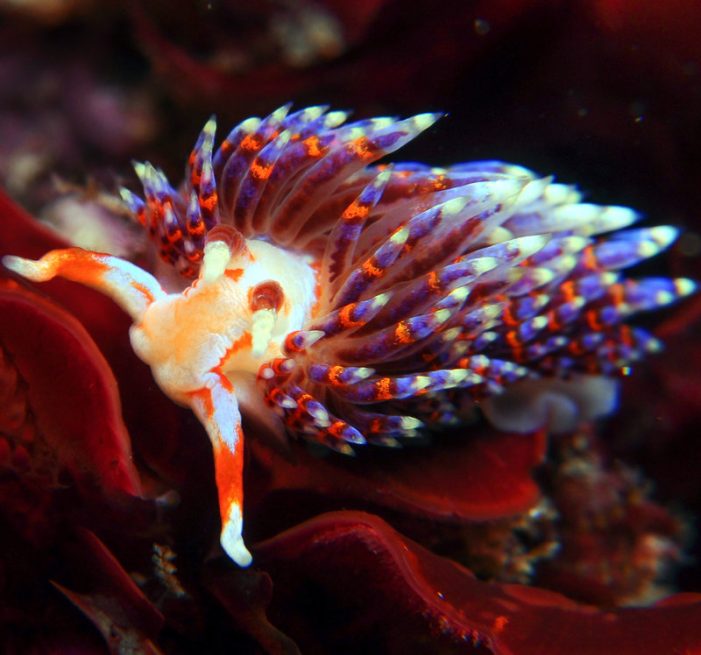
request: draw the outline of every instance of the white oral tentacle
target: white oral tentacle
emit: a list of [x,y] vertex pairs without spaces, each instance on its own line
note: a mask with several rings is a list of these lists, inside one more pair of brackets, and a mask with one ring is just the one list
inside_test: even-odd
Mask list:
[[208,243],[205,247],[203,261],[201,272],[201,279],[208,283],[214,282],[221,277],[224,273],[231,257],[231,252],[229,247],[224,241],[218,240]]

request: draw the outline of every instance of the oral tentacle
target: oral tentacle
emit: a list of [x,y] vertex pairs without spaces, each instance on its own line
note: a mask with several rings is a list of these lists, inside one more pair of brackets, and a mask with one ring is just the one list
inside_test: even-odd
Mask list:
[[19,275],[36,282],[48,281],[56,277],[60,277],[83,284],[99,291],[112,298],[136,322],[140,322],[149,306],[166,295],[158,281],[152,275],[128,261],[109,255],[87,251],[79,248],[70,248],[51,251],[36,261],[9,255],[2,259],[3,265]]
[[216,372],[211,371],[207,386],[190,393],[190,406],[206,430],[212,445],[221,520],[221,529],[220,542],[225,552],[240,566],[245,567],[250,565],[253,558],[243,542],[243,484],[242,480],[243,466],[243,436],[240,413],[234,387],[229,380]]

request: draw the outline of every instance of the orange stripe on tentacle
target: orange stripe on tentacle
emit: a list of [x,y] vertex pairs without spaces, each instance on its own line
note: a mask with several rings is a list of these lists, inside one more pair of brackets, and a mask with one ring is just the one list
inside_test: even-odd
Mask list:
[[145,310],[155,298],[164,293],[154,277],[125,260],[106,254],[91,252],[76,247],[51,251],[35,262],[19,257],[8,257],[5,261],[6,266],[20,275],[37,282],[44,282],[59,276],[96,289],[112,298],[135,320],[140,320]]
[[138,282],[132,281],[131,283],[131,287],[142,294],[148,303],[152,303],[155,299],[151,291],[144,285]]
[[49,261],[54,275],[65,277],[74,281],[89,285],[99,285],[111,267],[103,260],[109,255],[102,255],[89,252],[76,248],[52,251],[43,257],[41,261]]
[[237,435],[238,439],[234,453],[222,442],[214,447],[215,477],[218,493],[221,519],[223,524],[227,521],[230,514],[231,505],[235,505],[241,508],[243,499],[242,471],[243,467],[243,435],[241,427],[237,425]]
[[199,389],[188,394],[191,398],[200,400],[204,408],[205,413],[208,419],[212,418],[214,414],[214,406],[211,393],[209,389],[203,388],[204,389]]

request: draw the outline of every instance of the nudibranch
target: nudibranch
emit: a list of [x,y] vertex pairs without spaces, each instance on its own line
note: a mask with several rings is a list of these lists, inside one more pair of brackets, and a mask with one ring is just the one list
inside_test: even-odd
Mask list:
[[687,279],[623,277],[620,271],[658,253],[673,241],[678,231],[668,226],[626,229],[639,218],[631,208],[583,203],[576,189],[515,165],[488,160],[438,169],[418,164],[372,165],[432,125],[439,115],[423,114],[402,120],[383,117],[346,124],[347,113],[316,106],[291,113],[286,106],[266,117],[243,120],[215,150],[215,119],[207,121],[188,160],[185,182],[177,189],[149,162],[134,166],[143,186],[143,198],[122,188],[123,201],[175,273],[162,280],[116,256],[74,248],[52,251],[37,261],[7,255],[4,266],[33,281],[44,281],[59,276],[96,288],[114,299],[133,319],[130,335],[133,347],[169,398],[193,409],[212,441],[222,526],[221,543],[227,554],[242,567],[252,560],[242,538],[242,411],[266,421],[271,430],[317,442],[345,454],[364,443],[395,446],[427,427],[456,422],[465,409],[479,405],[497,426],[525,431],[547,424],[560,428],[576,416],[594,416],[610,409],[614,390],[610,382],[644,354],[660,348],[652,334],[624,323],[634,313],[663,306],[691,292],[695,285]]

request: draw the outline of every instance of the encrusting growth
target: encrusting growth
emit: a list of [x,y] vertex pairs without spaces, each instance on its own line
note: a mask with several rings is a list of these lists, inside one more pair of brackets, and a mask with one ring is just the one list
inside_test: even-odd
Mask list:
[[626,229],[638,219],[630,208],[582,203],[575,188],[538,177],[522,167],[496,162],[477,162],[438,169],[418,164],[370,165],[418,135],[439,117],[427,113],[407,119],[377,118],[344,125],[347,114],[313,106],[290,114],[287,105],[265,118],[244,120],[214,149],[215,121],[208,120],[189,158],[187,180],[177,189],[151,164],[135,165],[144,189],[143,199],[122,188],[123,202],[152,237],[161,257],[182,276],[182,289],[166,291],[153,275],[120,258],[74,248],[50,252],[37,262],[9,255],[4,266],[33,281],[44,281],[59,276],[96,288],[113,298],[134,320],[129,334],[136,354],[151,367],[157,383],[172,400],[192,408],[212,441],[222,526],[221,543],[228,555],[242,567],[252,560],[243,540],[243,439],[240,412],[255,412],[273,432],[311,439],[346,455],[365,442],[395,447],[427,426],[455,423],[466,403],[480,405],[496,427],[524,432],[545,426],[558,431],[613,409],[616,378],[645,353],[660,349],[656,338],[623,322],[634,313],[659,308],[694,291],[689,279],[625,278],[618,271],[657,254],[676,238],[674,227]]

